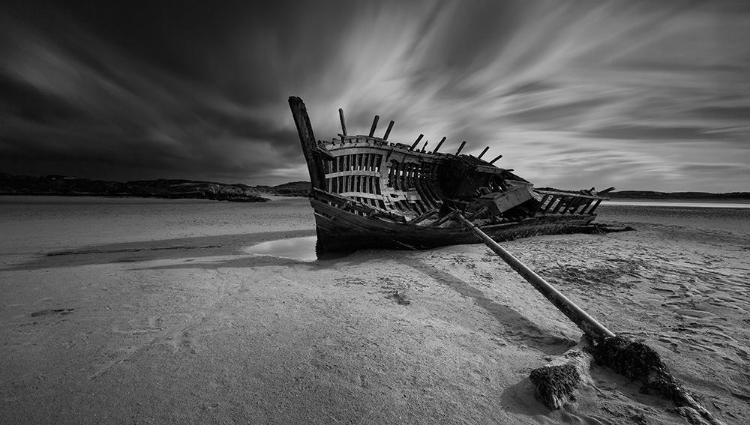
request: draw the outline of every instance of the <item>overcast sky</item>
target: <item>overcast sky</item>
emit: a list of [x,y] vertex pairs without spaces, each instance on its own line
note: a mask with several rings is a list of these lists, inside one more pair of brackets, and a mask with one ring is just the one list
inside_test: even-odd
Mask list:
[[349,133],[367,134],[374,115],[380,115],[380,136],[389,120],[397,121],[389,139],[411,144],[421,132],[433,147],[444,135],[448,138],[440,151],[451,152],[466,139],[465,153],[477,154],[488,145],[487,157],[505,155],[496,165],[512,169],[537,185],[575,189],[588,187],[673,191],[750,192],[750,1],[447,1],[309,1],[151,2],[22,2],[0,8],[0,172],[31,175],[58,174],[113,180],[172,178],[267,184],[309,179],[286,99],[293,94],[305,100],[317,139],[330,139],[339,132],[337,108],[345,108]]

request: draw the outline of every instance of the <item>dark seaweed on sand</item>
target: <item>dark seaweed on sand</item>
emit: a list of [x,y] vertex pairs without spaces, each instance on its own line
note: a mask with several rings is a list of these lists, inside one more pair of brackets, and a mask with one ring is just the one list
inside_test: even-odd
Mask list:
[[679,405],[686,405],[691,403],[685,398],[685,391],[677,382],[661,359],[658,353],[642,342],[632,341],[620,336],[609,338],[604,338],[597,341],[588,348],[598,363],[607,367],[633,380],[640,380],[643,384],[641,391],[645,393],[654,393],[659,394]]
[[567,399],[578,385],[581,379],[576,367],[570,364],[554,366],[547,366],[536,369],[531,372],[529,377],[531,381],[535,386],[537,395],[549,408],[559,408],[563,401]]

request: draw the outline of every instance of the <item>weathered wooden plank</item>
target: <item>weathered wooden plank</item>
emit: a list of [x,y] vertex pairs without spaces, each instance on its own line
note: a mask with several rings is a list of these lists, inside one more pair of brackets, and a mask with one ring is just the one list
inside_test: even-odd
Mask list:
[[[595,195],[582,193],[578,192],[570,192],[554,190],[539,189],[535,189],[536,192],[542,194],[552,194],[560,196],[567,196],[580,197],[594,199],[598,199],[607,200],[608,198]],[[511,170],[506,170],[509,171]]]

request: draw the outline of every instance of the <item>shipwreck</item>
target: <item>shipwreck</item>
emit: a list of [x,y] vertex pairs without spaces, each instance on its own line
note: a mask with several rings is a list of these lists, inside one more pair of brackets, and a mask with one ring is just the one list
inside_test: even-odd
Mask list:
[[342,133],[328,141],[316,140],[305,105],[299,97],[290,97],[289,102],[309,171],[312,187],[309,197],[315,214],[318,252],[351,251],[362,248],[423,249],[456,244],[478,243],[475,234],[457,218],[461,215],[496,241],[539,235],[596,231],[595,211],[611,188],[597,193],[594,189],[574,191],[545,188],[541,189],[507,169],[493,165],[502,155],[488,161],[482,159],[488,148],[477,156],[461,154],[465,140],[454,154],[440,152],[445,136],[432,151],[426,151],[426,142],[421,146],[422,134],[411,145],[388,141],[394,122],[390,123],[382,137],[375,136],[378,120],[376,115],[368,135],[348,135],[343,110],[339,109]]

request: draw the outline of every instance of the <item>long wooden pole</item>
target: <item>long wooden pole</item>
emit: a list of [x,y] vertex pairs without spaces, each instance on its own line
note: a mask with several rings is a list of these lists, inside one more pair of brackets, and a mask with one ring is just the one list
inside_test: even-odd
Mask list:
[[456,216],[464,225],[468,227],[492,250],[499,256],[573,322],[586,334],[594,338],[613,337],[616,335],[609,330],[571,301],[551,285],[494,241],[474,224],[469,221],[459,212]]

